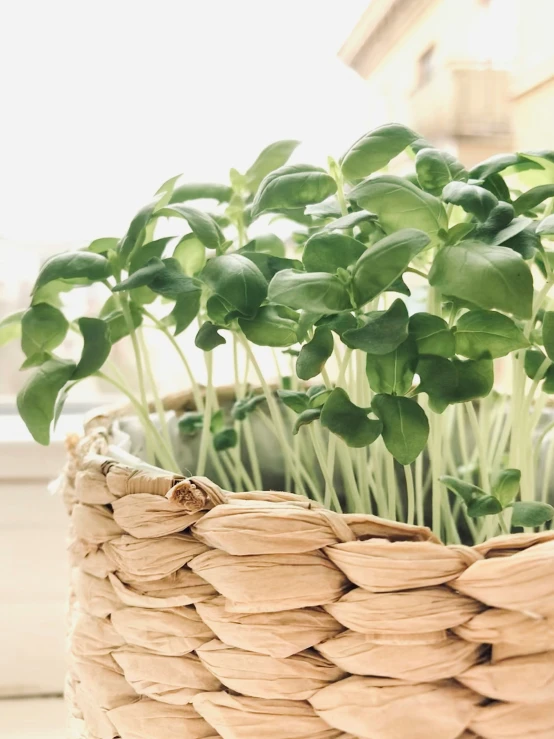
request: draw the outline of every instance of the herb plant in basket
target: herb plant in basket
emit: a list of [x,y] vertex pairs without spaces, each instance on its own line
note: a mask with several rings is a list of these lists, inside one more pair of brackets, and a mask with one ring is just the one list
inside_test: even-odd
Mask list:
[[[538,151],[495,156],[470,169],[401,124],[387,124],[363,136],[338,160],[323,166],[287,163],[299,142],[282,140],[266,148],[245,174],[231,169],[229,185],[168,180],[137,214],[122,238],[100,238],[82,250],[55,255],[42,266],[27,311],[7,318],[0,327],[21,325],[21,342],[31,374],[18,397],[18,409],[35,439],[46,445],[70,389],[89,376],[98,376],[123,393],[140,424],[145,459],[132,456],[121,411],[95,417],[72,452],[61,485],[71,512],[77,610],[68,693],[76,723],[95,737],[171,738],[186,724],[191,736],[220,735],[230,739],[352,736],[378,738],[554,736],[554,662],[549,648],[554,632],[554,535],[551,531],[554,422],[549,401],[554,392],[554,152]],[[152,371],[146,329],[160,331],[186,375],[191,394],[164,400]],[[69,320],[63,313],[63,293],[100,283],[107,295],[99,315]],[[109,358],[114,344],[130,341],[136,364],[136,383],[123,379]],[[82,355],[73,361],[56,353],[69,330],[82,334]],[[222,393],[214,384],[214,362],[232,366],[233,392]],[[268,467],[279,469],[283,493],[259,492],[272,485]],[[201,384],[190,357],[201,351],[207,380]],[[189,471],[180,463],[182,446],[195,448]],[[91,653],[91,633],[105,648],[98,663]],[[267,361],[274,362],[276,379],[269,379]]]

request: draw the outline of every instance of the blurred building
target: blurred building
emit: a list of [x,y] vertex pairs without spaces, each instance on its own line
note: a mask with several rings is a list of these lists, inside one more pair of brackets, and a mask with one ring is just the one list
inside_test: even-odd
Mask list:
[[372,0],[340,51],[342,60],[367,80],[370,124],[377,125],[386,121],[396,121],[406,123],[436,144],[454,153],[468,166],[495,153],[517,149],[554,147],[554,48],[549,37],[554,19],[554,0]]

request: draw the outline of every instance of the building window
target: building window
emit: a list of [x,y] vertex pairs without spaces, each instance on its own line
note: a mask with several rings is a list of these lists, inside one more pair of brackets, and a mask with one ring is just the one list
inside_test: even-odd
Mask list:
[[427,84],[433,76],[434,68],[435,47],[431,46],[419,57],[418,64],[418,87],[421,87]]

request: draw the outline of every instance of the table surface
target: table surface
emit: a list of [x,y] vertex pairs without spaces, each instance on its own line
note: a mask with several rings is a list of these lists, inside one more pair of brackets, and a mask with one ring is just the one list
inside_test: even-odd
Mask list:
[[66,716],[64,704],[62,698],[45,698],[41,699],[29,698],[15,699],[0,699],[0,739],[65,739],[66,734],[65,730]]

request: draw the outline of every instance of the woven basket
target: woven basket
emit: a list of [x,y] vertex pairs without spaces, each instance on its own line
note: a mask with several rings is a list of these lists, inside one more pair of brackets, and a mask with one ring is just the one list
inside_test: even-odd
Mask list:
[[113,461],[112,415],[101,415],[88,424],[84,438],[69,440],[69,461],[59,482],[71,517],[72,582],[69,671],[66,692],[71,716],[69,736],[84,739],[356,739],[554,738],[554,650],[554,598],[554,532],[499,537],[475,548],[441,545],[428,529],[392,523],[369,515],[337,515],[298,495],[275,492],[227,493],[205,478],[180,478]]

